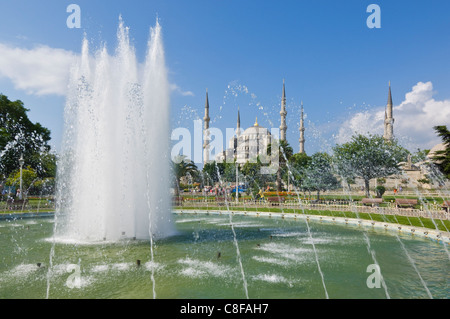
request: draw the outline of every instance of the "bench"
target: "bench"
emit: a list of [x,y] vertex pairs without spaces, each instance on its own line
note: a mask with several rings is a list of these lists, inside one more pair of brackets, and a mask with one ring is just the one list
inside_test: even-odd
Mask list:
[[273,196],[275,197],[268,197],[267,200],[272,206],[277,205],[281,204],[279,203],[283,203],[285,202],[285,198],[283,197]]
[[18,200],[8,199],[7,202],[8,209],[13,210],[20,210],[24,208],[28,205],[28,200],[26,199],[22,200]]
[[445,211],[450,212],[450,200],[446,200],[445,202],[444,200],[442,207]]
[[397,208],[404,207],[411,207],[411,208],[416,205],[417,205],[418,201],[417,199],[411,199],[397,198],[395,201],[396,206]]
[[362,202],[364,205],[379,206],[383,201],[383,199],[381,198],[362,198]]

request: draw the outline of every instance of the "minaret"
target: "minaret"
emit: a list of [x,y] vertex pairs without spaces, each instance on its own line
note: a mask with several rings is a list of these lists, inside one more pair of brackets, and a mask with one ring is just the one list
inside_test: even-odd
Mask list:
[[233,139],[234,156],[237,161],[238,153],[239,140],[240,132],[240,118],[239,105],[238,107],[237,121],[236,130],[236,134],[234,138]]
[[393,130],[393,125],[394,121],[393,114],[393,107],[390,82],[389,80],[389,88],[387,105],[385,111],[384,132],[383,136],[386,142],[387,141],[392,141],[394,137]]
[[303,106],[303,102],[301,102],[301,111],[300,128],[299,127],[300,135],[299,142],[300,144],[299,153],[305,153],[304,146],[305,141],[304,134],[305,129],[304,124],[304,117]]
[[236,136],[239,137],[240,133],[240,118],[239,105],[238,107],[237,121],[236,132]]
[[208,90],[206,90],[205,114],[205,115],[203,119],[204,121],[204,130],[203,135],[204,139],[203,150],[203,163],[205,164],[209,162],[209,124],[210,120],[209,113],[209,107]]
[[286,117],[287,113],[286,108],[286,103],[285,86],[285,82],[283,78],[283,89],[282,94],[281,109],[280,113],[281,117],[280,134],[280,140],[285,141],[286,141],[286,132],[287,128],[286,121]]

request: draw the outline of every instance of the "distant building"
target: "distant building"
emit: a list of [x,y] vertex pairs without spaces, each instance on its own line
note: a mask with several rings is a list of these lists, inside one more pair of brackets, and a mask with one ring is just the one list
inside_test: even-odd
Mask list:
[[205,113],[203,120],[204,122],[204,127],[203,134],[204,132],[203,141],[204,139],[203,148],[203,159],[204,163],[208,163],[209,161],[209,138],[210,140],[209,131],[210,118],[209,115],[209,105],[208,92],[206,89]]
[[305,153],[305,147],[304,149],[305,144],[305,140],[304,133],[305,129],[304,124],[304,119],[303,104],[303,100],[301,103],[301,114],[300,125],[299,132],[300,130],[299,147],[299,153]]
[[[429,152],[425,160],[413,163],[410,155],[406,161],[397,163],[402,171],[402,173],[385,177],[382,185],[389,189],[395,188],[398,190],[403,188],[422,189],[434,189],[444,186],[439,184],[437,176],[433,172],[430,166],[432,162],[432,158],[436,155],[436,151],[445,149],[444,144],[437,144]],[[380,185],[378,179],[370,179],[370,187],[372,188]],[[355,187],[359,188],[364,186],[364,181],[357,177]],[[446,188],[450,187],[450,181],[444,181]]]
[[[262,154],[266,154],[268,145],[272,143],[274,137],[272,135],[269,129],[266,128],[259,125],[256,117],[254,125],[242,131],[240,127],[240,113],[238,108],[236,131],[235,136],[229,140],[228,148],[216,155],[216,162],[234,161],[235,160],[240,164],[244,164],[248,161],[257,159],[255,158]],[[286,108],[286,102],[285,83],[283,79],[283,84],[280,115],[280,140],[286,140],[286,130],[287,132],[286,117],[287,113]],[[207,124],[206,120],[209,120],[209,104],[207,100],[205,107],[205,113],[204,123],[205,130],[209,125],[209,121]],[[303,145],[302,149],[304,152],[304,135],[303,137],[304,127],[301,133],[301,145]],[[204,156],[204,163],[207,163],[208,157]],[[204,147],[205,152],[208,147],[206,141]],[[302,108],[302,119],[303,117],[303,106]],[[207,137],[207,132],[203,134]]]

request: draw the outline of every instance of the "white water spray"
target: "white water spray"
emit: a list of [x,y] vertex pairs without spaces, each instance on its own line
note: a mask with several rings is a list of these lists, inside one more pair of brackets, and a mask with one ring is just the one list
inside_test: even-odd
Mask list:
[[118,44],[114,55],[109,55],[105,46],[94,55],[89,54],[88,39],[83,39],[81,59],[72,69],[65,111],[65,129],[61,158],[58,166],[57,211],[58,226],[55,230],[55,238],[77,242],[116,241],[125,238],[149,239],[171,235],[174,229],[171,222],[169,191],[169,87],[160,26],[158,22],[151,32],[145,64],[139,64],[129,38],[129,31],[120,18],[117,36]]

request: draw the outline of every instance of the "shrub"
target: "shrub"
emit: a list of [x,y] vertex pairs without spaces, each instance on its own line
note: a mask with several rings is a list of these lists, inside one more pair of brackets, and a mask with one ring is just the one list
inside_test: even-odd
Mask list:
[[376,197],[379,198],[381,198],[385,192],[386,190],[384,186],[377,186],[375,189],[376,193]]

